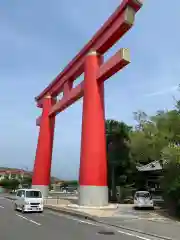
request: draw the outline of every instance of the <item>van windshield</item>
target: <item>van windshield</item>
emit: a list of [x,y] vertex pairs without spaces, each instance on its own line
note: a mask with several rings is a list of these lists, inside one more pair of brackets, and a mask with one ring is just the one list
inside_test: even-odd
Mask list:
[[137,194],[136,192],[136,196],[137,198],[141,197],[146,198],[150,198],[150,193],[148,192],[138,192]]
[[42,198],[42,195],[40,191],[26,191],[26,197],[29,198]]

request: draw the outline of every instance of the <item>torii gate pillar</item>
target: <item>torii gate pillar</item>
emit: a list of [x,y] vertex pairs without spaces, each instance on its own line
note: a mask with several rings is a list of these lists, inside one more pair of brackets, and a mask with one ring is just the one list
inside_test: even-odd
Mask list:
[[51,109],[55,102],[55,101],[52,97],[48,95],[43,99],[43,103],[42,118],[41,116],[39,135],[34,166],[32,182],[32,188],[39,189],[42,193],[44,197],[48,196],[50,180],[51,167],[52,153],[53,143],[54,133],[55,121],[55,117],[49,117],[49,113]]
[[87,56],[85,62],[84,94],[83,105],[82,127],[81,146],[80,172],[79,179],[80,188],[79,189],[79,205],[91,206],[104,206],[108,204],[107,170],[106,149],[105,122],[104,105],[104,82],[99,83],[97,80],[97,76],[99,72],[99,68],[101,61],[101,57],[97,55],[96,51],[91,51]]

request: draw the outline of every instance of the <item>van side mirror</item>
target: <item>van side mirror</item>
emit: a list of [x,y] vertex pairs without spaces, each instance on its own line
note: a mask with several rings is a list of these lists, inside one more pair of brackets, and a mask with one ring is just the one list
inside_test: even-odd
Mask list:
[[21,198],[24,198],[26,196],[23,194],[22,193]]

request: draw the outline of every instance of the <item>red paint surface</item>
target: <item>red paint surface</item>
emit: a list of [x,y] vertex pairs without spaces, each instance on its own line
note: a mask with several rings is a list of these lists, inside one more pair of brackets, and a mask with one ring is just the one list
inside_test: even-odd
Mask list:
[[82,82],[79,84],[65,95],[64,95],[62,99],[55,104],[52,108],[50,112],[50,116],[53,116],[69,107],[71,105],[78,100],[83,96],[84,88],[84,82]]
[[83,110],[82,127],[81,148],[80,171],[80,176],[79,181],[80,185],[101,186],[107,186],[107,170],[106,147],[105,129],[104,106],[104,88],[103,84],[99,84],[97,80],[97,73],[99,70],[99,63],[97,55],[90,55],[86,57],[85,66],[84,92]]
[[109,59],[102,65],[101,66],[99,71],[97,75],[97,79],[99,83],[102,82],[106,81],[108,79],[116,73],[121,70],[127,65],[130,63],[128,60],[123,59],[120,53],[120,51],[119,51]]
[[[56,115],[67,108],[79,99],[84,96],[84,81],[80,82],[75,88],[72,88],[68,87],[68,90],[65,91],[66,94],[64,94],[63,98],[56,103],[52,108],[50,112],[50,116]],[[113,75],[118,71],[125,67],[129,62],[121,57],[120,52],[119,50],[118,52],[103,64],[101,66],[97,74],[97,81],[102,82],[106,80]],[[40,121],[40,117],[39,117],[36,122],[36,125],[39,125]],[[66,88],[64,89],[67,89],[67,87],[65,84]]]
[[48,93],[52,95],[58,95],[62,89],[65,82],[70,80],[74,80],[83,73],[83,68],[84,60],[88,52],[93,49],[102,54],[103,54],[119,40],[132,26],[126,23],[124,19],[124,10],[129,6],[133,8],[136,13],[141,7],[143,5],[134,0],[123,0],[119,7],[116,10],[103,25],[92,38],[76,56],[67,66],[49,85],[40,95],[36,97],[36,101],[41,101],[46,94]]
[[33,176],[32,181],[32,185],[45,185],[45,186],[49,185],[50,181],[51,162],[52,156],[52,151],[54,132],[55,118],[49,118],[49,112],[52,107],[53,103],[54,105],[54,100],[50,98],[45,98],[43,102],[43,110],[41,118],[40,127],[37,150],[36,149],[36,154],[34,166]]

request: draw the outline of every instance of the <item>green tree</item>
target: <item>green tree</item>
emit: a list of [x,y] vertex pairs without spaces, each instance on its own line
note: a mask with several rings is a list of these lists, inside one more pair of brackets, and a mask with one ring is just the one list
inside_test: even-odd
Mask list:
[[153,144],[152,143],[151,139],[148,139],[143,131],[139,130],[135,130],[137,131],[133,131],[130,135],[130,145],[131,153],[132,157],[137,164],[146,164],[150,162],[151,162],[152,154],[152,149],[149,147]]
[[28,176],[24,177],[21,181],[21,185],[26,187],[30,187],[32,184],[32,177]]
[[0,182],[0,186],[1,186],[6,189],[9,189],[9,180],[7,179],[2,179]]
[[77,180],[71,180],[67,181],[64,181],[61,185],[61,187],[65,187],[65,188],[69,186],[78,187],[79,184]]
[[16,190],[18,188],[19,184],[20,184],[18,180],[14,179],[4,179],[0,181],[0,186],[4,187],[5,189],[12,190]]
[[175,109],[167,111],[159,111],[153,116],[148,117],[144,112],[140,111],[135,113],[134,117],[137,122],[136,126],[130,133],[130,143],[131,155],[135,162],[141,164],[145,164],[154,160],[159,160],[163,166],[163,178],[161,184],[163,191],[165,202],[171,211],[175,213],[180,212],[180,172],[180,101],[177,101]]
[[78,186],[78,184],[79,184],[77,180],[69,180],[71,181],[67,181],[66,183],[71,186]]
[[180,146],[174,144],[170,144],[162,150],[162,156],[164,171],[163,178],[161,183],[166,206],[167,206],[170,211],[171,214],[180,216]]
[[176,143],[180,140],[178,132],[180,133],[180,129],[179,125],[180,121],[179,115],[177,109],[172,111],[158,111],[155,116],[147,117],[147,114],[143,113],[136,113],[135,119],[138,119],[137,125],[134,130],[130,134],[130,143],[131,153],[134,160],[138,163],[142,164],[146,164],[152,161],[161,159],[161,152],[164,147],[168,145],[169,142],[176,142]]
[[137,123],[135,127],[136,130],[142,130],[144,125],[144,123],[146,123],[148,119],[148,115],[143,111],[139,110],[139,111],[133,113],[134,117],[134,119]]
[[129,139],[129,132],[131,131],[131,127],[125,124],[125,123],[109,119],[111,120],[106,120],[106,142],[108,162],[108,184],[109,188],[112,192],[111,198],[110,196],[109,196],[112,200],[116,200],[116,185],[123,184],[126,182],[127,177],[129,168],[130,168],[130,160]]
[[17,179],[13,179],[9,181],[11,182],[9,183],[11,190],[16,190],[18,187],[20,183]]
[[152,161],[153,160],[157,159],[157,150],[155,142],[155,137],[157,134],[157,129],[155,125],[147,115],[145,112],[139,111],[134,113],[134,119],[135,119],[137,123],[133,131],[130,132],[130,144],[131,154],[133,159],[136,163],[137,164],[146,164]]

